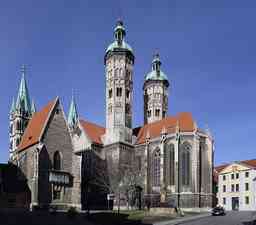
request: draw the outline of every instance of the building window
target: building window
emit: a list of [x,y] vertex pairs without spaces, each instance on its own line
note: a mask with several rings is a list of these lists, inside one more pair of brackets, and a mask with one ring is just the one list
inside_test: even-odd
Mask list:
[[226,192],[226,185],[223,185],[223,192]]
[[164,170],[165,172],[164,177],[166,186],[170,185],[174,185],[175,184],[174,179],[175,175],[175,168],[174,149],[174,145],[172,144],[167,144],[165,145],[164,160]]
[[249,196],[246,196],[245,199],[245,204],[249,204]]
[[247,172],[249,171],[245,172],[245,177],[248,178],[249,176],[249,172]]
[[223,205],[226,205],[226,198],[224,196],[223,201]]
[[226,179],[226,175],[223,175],[223,181],[227,180]]
[[239,173],[236,173],[236,179],[239,179]]
[[130,114],[130,104],[126,104],[125,107],[125,112],[126,114]]
[[53,200],[60,200],[61,198],[61,186],[57,185],[53,185],[53,191],[52,196]]
[[141,160],[142,157],[141,156],[137,156],[137,165],[138,171],[141,171],[142,167]]
[[54,170],[61,170],[61,158],[59,150],[58,152],[57,150],[54,154],[53,160],[54,158],[53,162],[53,166]]
[[234,184],[232,184],[231,187],[231,192],[234,192]]
[[128,90],[126,90],[126,98],[129,99],[130,95],[130,91]]
[[109,89],[109,94],[108,92],[109,98],[112,98],[112,89]]
[[151,117],[151,110],[149,110],[147,111],[148,117]]
[[18,146],[20,142],[20,138],[17,138],[16,141],[16,146]]
[[245,190],[248,191],[249,189],[249,183],[245,183]]
[[158,148],[154,151],[153,156],[153,186],[160,186],[160,149]]
[[190,175],[190,155],[191,145],[188,143],[186,142],[182,144],[181,153],[181,173],[182,185],[189,185]]
[[11,124],[10,127],[10,131],[9,131],[11,135],[13,132],[13,124]]
[[14,148],[13,147],[13,140],[11,140],[10,143],[10,149]]
[[231,174],[231,179],[234,179],[234,174]]
[[239,192],[239,184],[236,184],[236,192]]
[[163,118],[167,117],[166,116],[166,111],[163,111]]
[[155,116],[159,117],[160,113],[160,109],[156,109],[155,112]]
[[123,88],[119,87],[115,90],[117,91],[116,94],[117,97],[121,97],[122,95],[122,89]]

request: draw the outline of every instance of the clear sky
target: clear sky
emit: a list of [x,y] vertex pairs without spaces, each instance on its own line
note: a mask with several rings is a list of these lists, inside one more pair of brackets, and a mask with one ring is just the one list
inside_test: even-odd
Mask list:
[[27,64],[27,78],[30,96],[34,98],[39,109],[56,96],[59,95],[67,113],[72,91],[74,89],[80,116],[88,120],[105,125],[104,68],[103,60],[106,47],[113,41],[113,29],[118,18],[122,18],[127,31],[126,41],[131,45],[135,52],[133,125],[137,126],[143,123],[143,107],[142,88],[144,74],[150,71],[152,56],[155,51],[159,51],[162,62],[162,69],[168,76],[170,81],[169,114],[174,116],[177,112],[190,111],[201,128],[209,127],[215,139],[215,160],[217,164],[235,160],[256,158],[256,149],[254,140],[256,131],[256,106],[255,102],[256,72],[256,32],[255,28],[256,14],[256,0],[168,0],[164,1],[136,0],[121,1],[115,0],[80,0],[46,0],[42,1],[28,0],[1,1],[0,12],[0,143],[0,162],[6,162],[8,158],[8,115],[12,97],[16,97],[20,78],[20,69],[22,64]]

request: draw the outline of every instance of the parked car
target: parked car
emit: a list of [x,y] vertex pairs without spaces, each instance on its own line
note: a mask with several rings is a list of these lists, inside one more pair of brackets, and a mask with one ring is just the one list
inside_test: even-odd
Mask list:
[[217,206],[213,208],[212,211],[212,215],[214,216],[217,215],[215,216],[219,215],[223,215],[221,216],[226,215],[226,213],[224,207],[220,206]]

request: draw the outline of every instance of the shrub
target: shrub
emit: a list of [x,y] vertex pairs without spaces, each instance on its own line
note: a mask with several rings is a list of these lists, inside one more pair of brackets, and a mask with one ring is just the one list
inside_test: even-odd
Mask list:
[[78,213],[75,207],[70,207],[67,212],[67,216],[70,218],[74,218]]

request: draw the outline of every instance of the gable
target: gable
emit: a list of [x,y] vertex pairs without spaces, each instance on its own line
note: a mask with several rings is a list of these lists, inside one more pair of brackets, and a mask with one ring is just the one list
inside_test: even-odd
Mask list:
[[78,127],[75,129],[76,130],[71,132],[73,147],[74,145],[74,151],[77,152],[78,152],[91,148],[92,141],[91,140],[86,133],[83,128],[80,122],[78,122]]
[[58,99],[55,99],[47,104],[41,111],[35,112],[33,116],[30,120],[26,129],[23,135],[20,143],[18,147],[18,152],[22,151],[35,144],[38,143],[42,133],[45,127],[51,111],[52,111]]
[[245,165],[246,164],[237,163],[233,163],[229,165],[222,170],[221,171],[219,174],[230,173],[242,171],[244,171],[252,168]]

